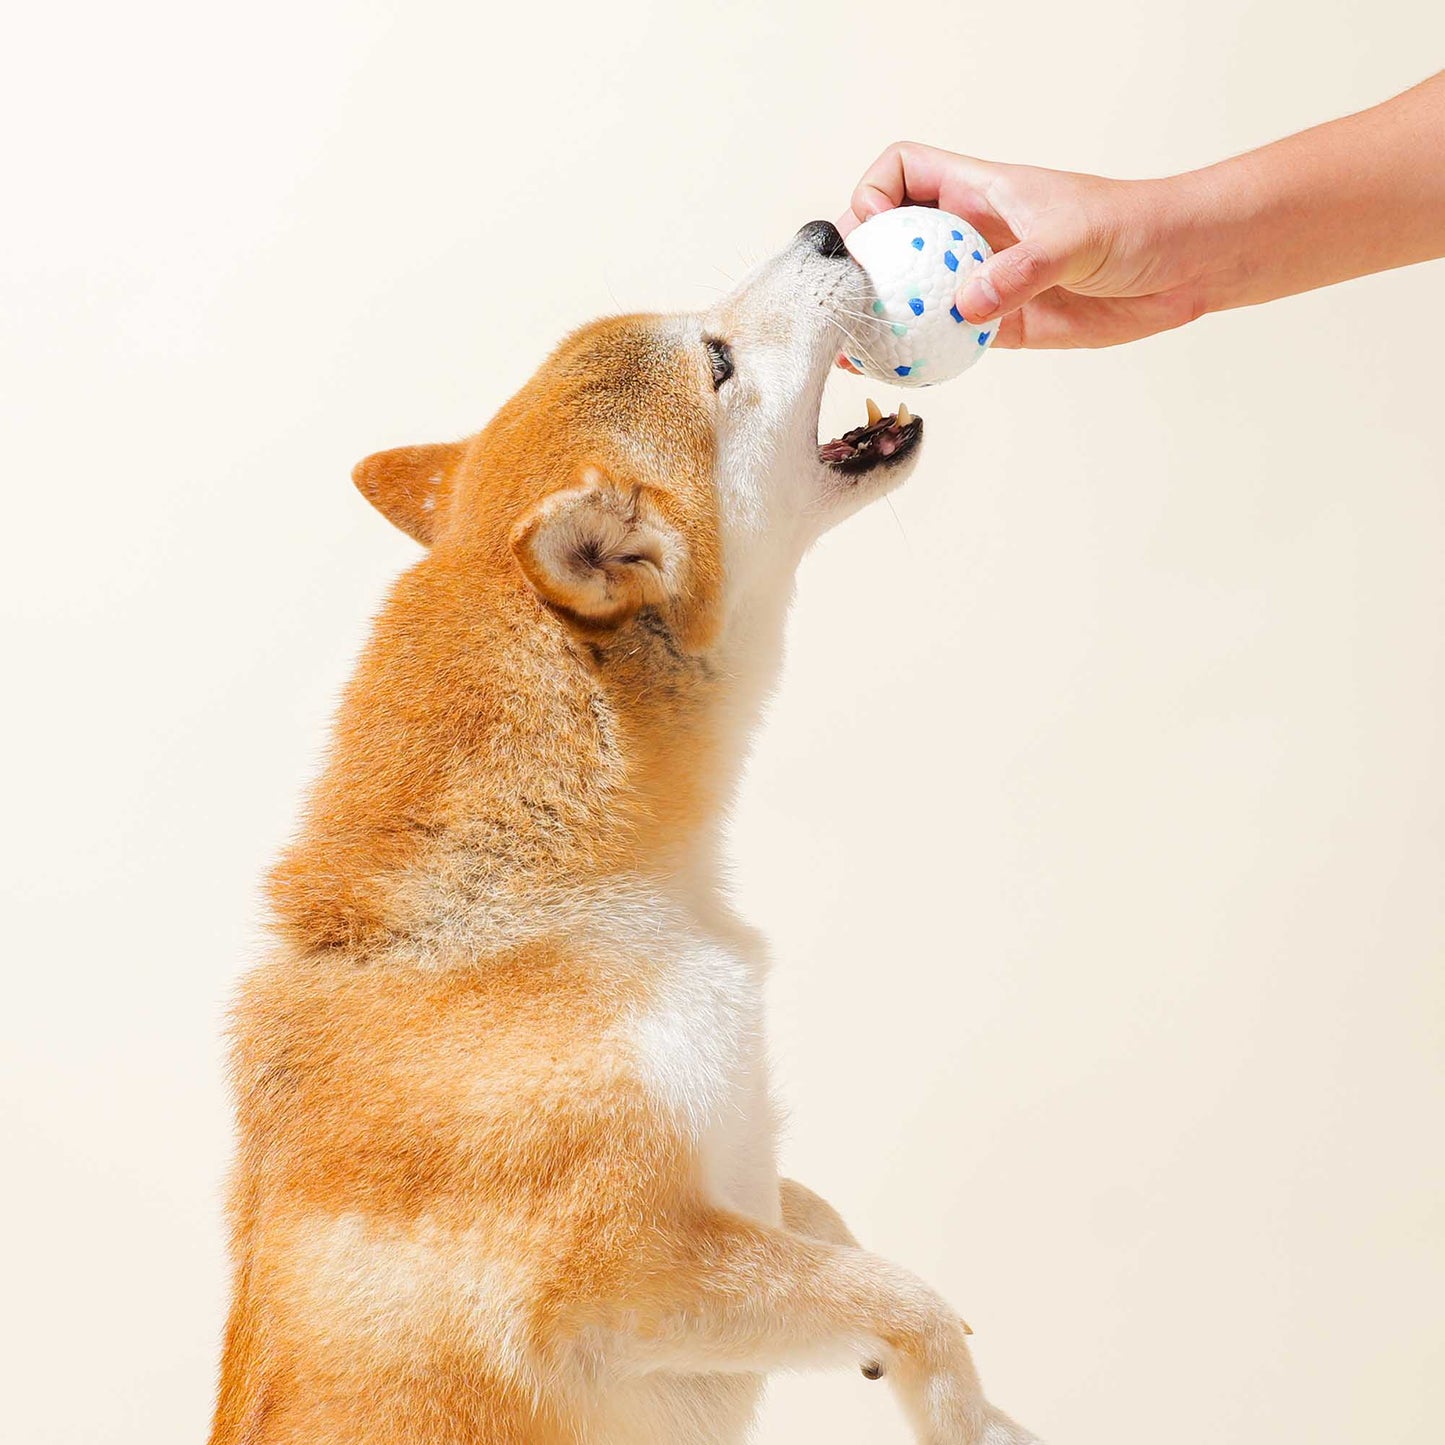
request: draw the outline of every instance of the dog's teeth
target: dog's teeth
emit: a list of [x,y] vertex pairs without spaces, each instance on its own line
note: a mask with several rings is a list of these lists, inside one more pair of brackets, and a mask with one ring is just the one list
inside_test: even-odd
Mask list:
[[877,404],[872,398],[868,398],[866,402],[868,421],[868,425],[872,426],[881,421],[883,414]]
[[900,404],[897,414],[896,424],[900,427],[907,425],[914,419],[905,404]]

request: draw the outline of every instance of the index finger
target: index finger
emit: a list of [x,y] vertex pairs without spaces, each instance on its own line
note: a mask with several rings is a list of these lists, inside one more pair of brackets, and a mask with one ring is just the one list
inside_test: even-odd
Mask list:
[[1013,172],[1013,168],[937,148],[909,143],[896,143],[883,152],[859,183],[850,209],[839,226],[845,236],[856,224],[907,202],[933,206],[957,214],[976,227],[996,252],[1019,241],[1016,228],[1003,218],[994,199],[998,186]]
[[938,203],[944,182],[947,163],[959,159],[947,151],[911,142],[895,142],[887,147],[867,169],[854,191],[851,202],[851,211],[860,221],[908,202],[932,206]]

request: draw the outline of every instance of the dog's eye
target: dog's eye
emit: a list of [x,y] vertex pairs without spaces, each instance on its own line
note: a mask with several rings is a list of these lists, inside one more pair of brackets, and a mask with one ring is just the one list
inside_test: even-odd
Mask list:
[[731,350],[725,342],[710,337],[704,342],[710,360],[714,389],[718,390],[734,374],[734,364]]

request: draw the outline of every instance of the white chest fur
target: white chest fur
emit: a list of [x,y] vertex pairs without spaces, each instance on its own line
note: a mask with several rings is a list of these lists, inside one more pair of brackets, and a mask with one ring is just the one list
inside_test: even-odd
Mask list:
[[763,1009],[764,968],[760,946],[741,929],[708,930],[689,922],[678,927],[661,950],[661,965],[647,1006],[631,1019],[629,1041],[644,1079],[698,1147],[704,1189],[714,1202],[772,1223],[779,1222],[775,1116],[769,1088]]

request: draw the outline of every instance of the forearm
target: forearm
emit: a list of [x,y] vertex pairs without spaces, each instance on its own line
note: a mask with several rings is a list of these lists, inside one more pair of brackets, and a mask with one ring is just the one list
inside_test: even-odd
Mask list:
[[1445,256],[1445,71],[1378,107],[1319,126],[1246,154],[1169,181],[1171,212],[1194,231],[1191,244],[1199,246],[1199,301],[1206,311],[1254,304],[1379,271]]

